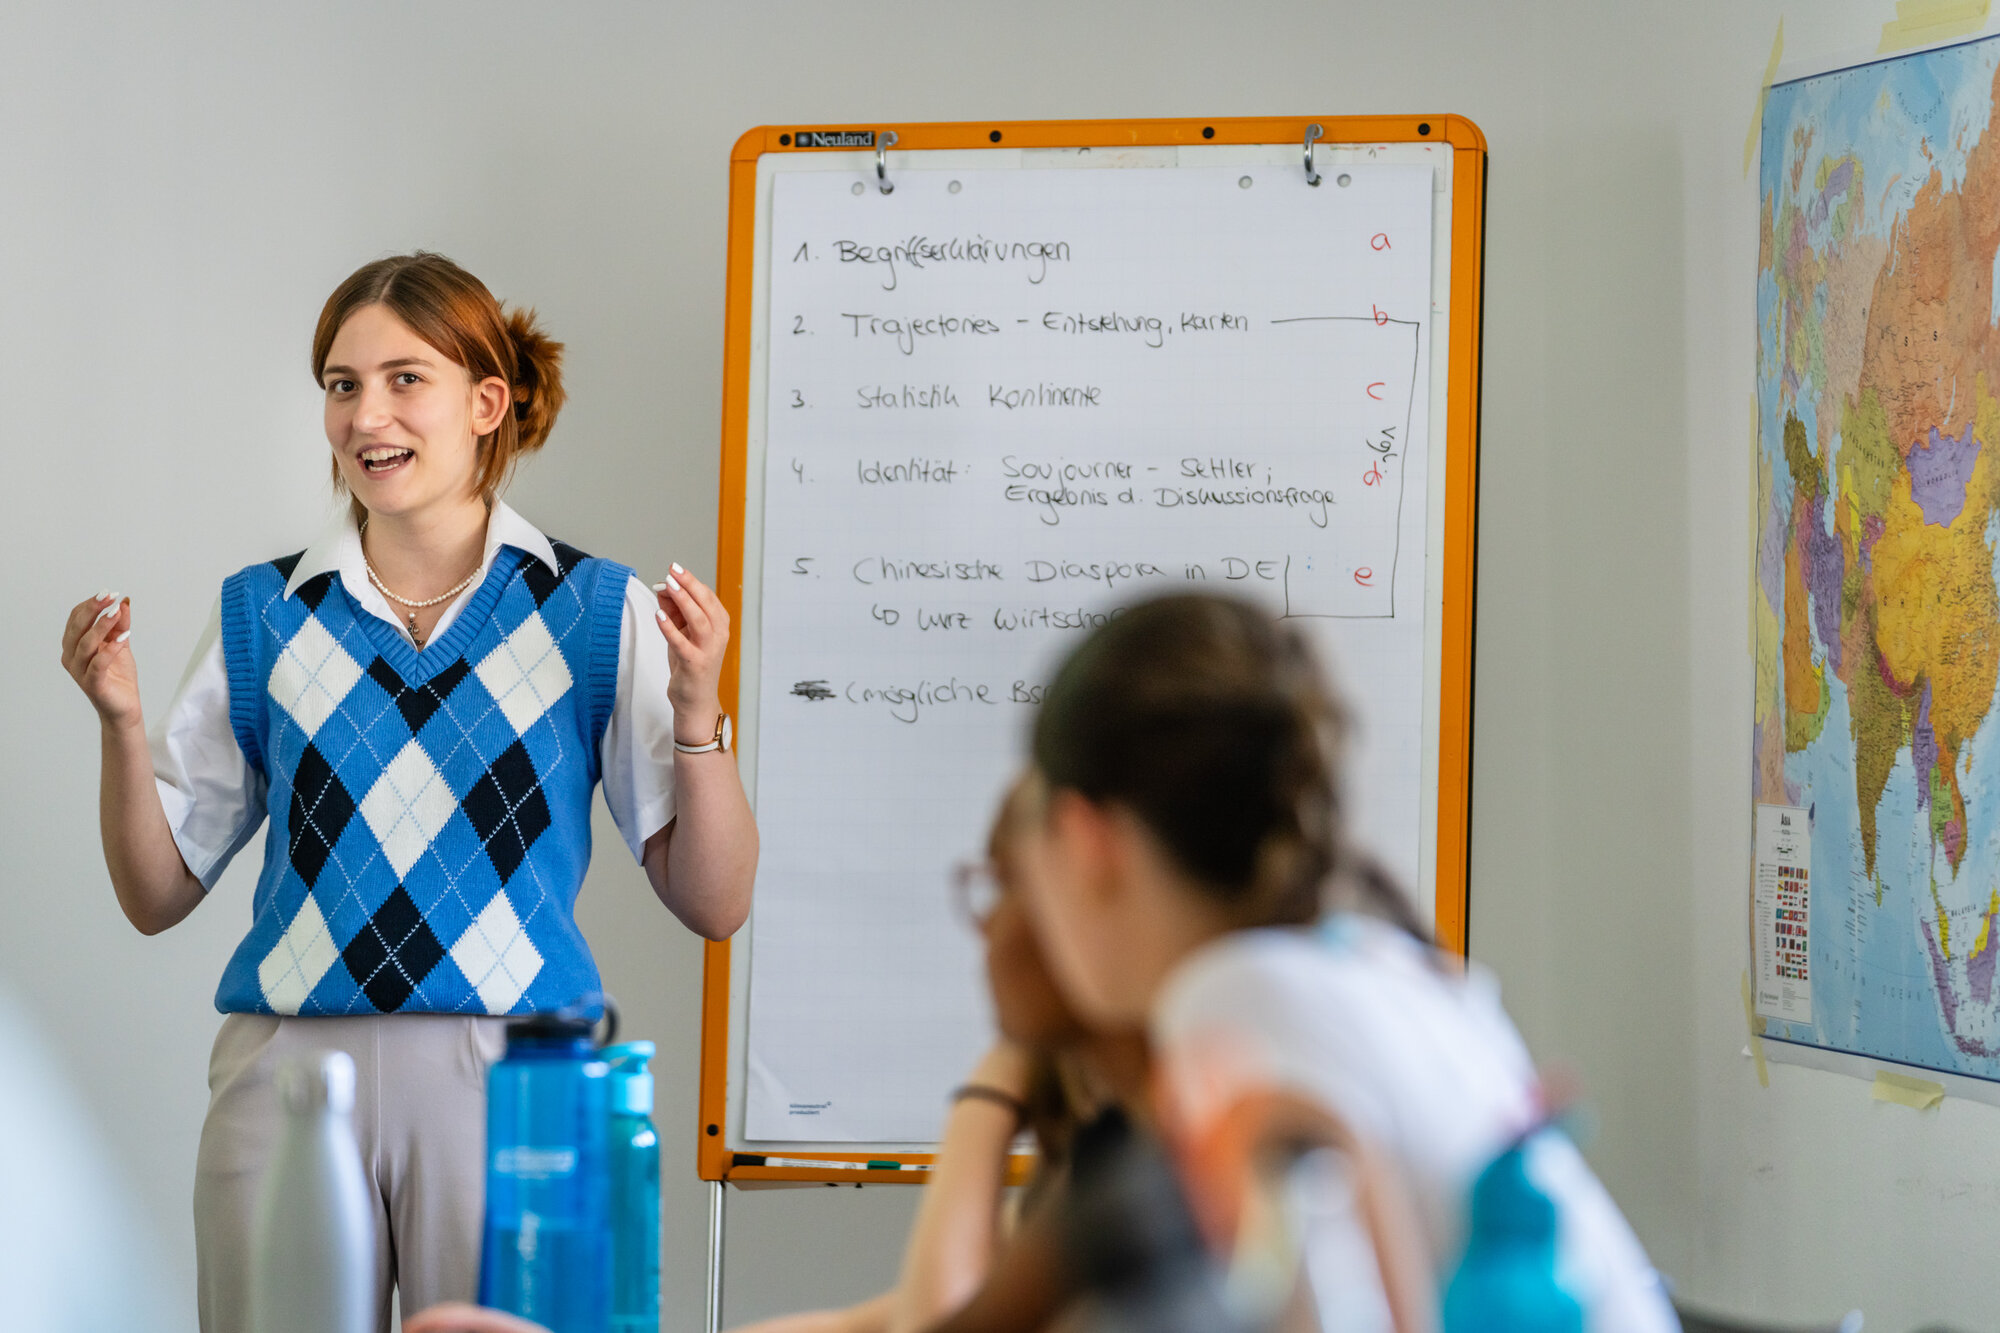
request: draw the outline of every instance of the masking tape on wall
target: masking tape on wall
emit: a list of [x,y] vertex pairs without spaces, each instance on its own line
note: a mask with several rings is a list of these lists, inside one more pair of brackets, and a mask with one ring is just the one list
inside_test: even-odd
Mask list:
[[1764,1054],[1758,1021],[1754,1011],[1750,983],[1746,969],[1741,976],[1741,989],[1748,1033],[1748,1048],[1753,1055],[1760,1087],[1769,1088],[1768,1066]]
[[1758,92],[1752,118],[1746,138],[1743,162],[1743,172],[1746,178],[1755,155],[1766,99],[1780,62],[1783,48],[1783,21],[1781,16],[1768,61]]
[[1973,34],[1985,25],[1991,0],[1897,0],[1895,20],[1884,25],[1877,51],[1884,54]]
[[1879,1070],[1875,1074],[1872,1091],[1872,1099],[1907,1106],[1920,1111],[1940,1106],[1946,1091],[1940,1083]]

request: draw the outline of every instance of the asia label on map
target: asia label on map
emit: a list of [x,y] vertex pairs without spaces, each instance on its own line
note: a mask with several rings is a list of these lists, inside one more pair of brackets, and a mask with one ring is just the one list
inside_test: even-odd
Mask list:
[[1759,1016],[1806,1023],[1812,1022],[1810,945],[1809,941],[1811,848],[1809,812],[1799,807],[1759,804],[1756,811],[1756,850],[1754,880],[1756,976],[1755,1007]]
[[2000,124],[2000,38],[1986,38],[1784,82],[1771,88],[1760,133],[1754,542],[1750,562],[1755,695],[1750,751],[1756,844],[1752,939],[1759,1011],[1775,1040],[2000,1082],[2000,560]]

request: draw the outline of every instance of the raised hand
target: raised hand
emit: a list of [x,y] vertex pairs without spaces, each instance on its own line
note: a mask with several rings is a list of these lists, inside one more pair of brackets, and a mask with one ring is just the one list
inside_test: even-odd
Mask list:
[[75,606],[67,617],[62,642],[62,665],[81,688],[107,726],[124,727],[140,721],[140,702],[136,669],[129,643],[131,624],[130,600],[119,594],[104,592]]
[[[682,922],[708,940],[723,940],[740,927],[747,916],[758,855],[759,837],[735,763],[712,752],[692,760],[677,750],[672,757],[675,816],[645,842],[641,859],[656,895]],[[720,725],[719,680],[729,641],[730,617],[713,590],[676,563],[667,578],[655,586],[657,623],[670,656],[668,692],[678,744],[706,748]]]
[[709,587],[676,563],[665,581],[652,586],[660,605],[656,613],[660,631],[668,643],[671,667],[669,697],[676,719],[677,739],[686,744],[703,744],[712,739],[719,712],[719,679],[731,629],[727,610]]

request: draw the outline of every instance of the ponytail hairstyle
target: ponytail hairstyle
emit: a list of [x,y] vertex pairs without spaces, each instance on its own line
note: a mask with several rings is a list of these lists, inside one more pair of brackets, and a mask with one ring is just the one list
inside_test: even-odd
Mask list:
[[1339,766],[1350,724],[1298,631],[1247,602],[1210,595],[1178,595],[1141,603],[1103,625],[1067,659],[1048,688],[1032,735],[1033,762],[1052,789],[1071,789],[1094,803],[1118,805],[1138,818],[1185,875],[1239,927],[1306,924],[1323,913],[1328,893],[1342,894],[1422,940],[1427,933],[1393,880],[1344,837]]
[[[561,377],[563,344],[548,337],[530,308],[504,312],[482,281],[442,254],[420,251],[377,260],[356,270],[327,298],[311,344],[314,381],[323,385],[324,368],[335,337],[348,318],[364,307],[381,304],[427,343],[468,371],[474,383],[497,376],[509,386],[512,409],[493,432],[479,438],[475,487],[488,506],[506,484],[519,458],[543,446],[566,399]],[[343,486],[337,463],[332,471],[336,490]],[[357,500],[351,500],[357,520],[364,517]]]

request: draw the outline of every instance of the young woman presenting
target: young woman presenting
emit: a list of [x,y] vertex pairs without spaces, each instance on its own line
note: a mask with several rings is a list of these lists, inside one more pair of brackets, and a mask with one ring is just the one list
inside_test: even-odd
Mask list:
[[380,1321],[385,1329],[392,1284],[408,1310],[474,1293],[483,1189],[484,1073],[505,1044],[501,1016],[590,1003],[601,983],[572,911],[589,860],[591,791],[601,782],[614,821],[662,902],[698,935],[726,938],[747,914],[758,845],[716,690],[730,623],[716,595],[679,565],[650,589],[624,567],[550,540],[498,499],[516,461],[543,445],[562,405],[561,351],[523,310],[505,314],[483,284],[447,258],[423,253],[371,262],[340,285],[323,309],[311,346],[336,485],[351,497],[344,517],[307,550],[230,576],[177,695],[150,740],[140,712],[128,600],[106,593],[76,606],[64,627],[63,660],[102,722],[101,833],[113,887],[129,920],[150,935],[185,919],[267,816],[270,822],[249,932],[223,972],[195,1199],[201,1314],[206,1333],[236,1333],[246,1320],[249,1221],[279,1118],[271,1076],[290,1053],[343,1048],[357,1064],[356,1126],[375,1196]]

